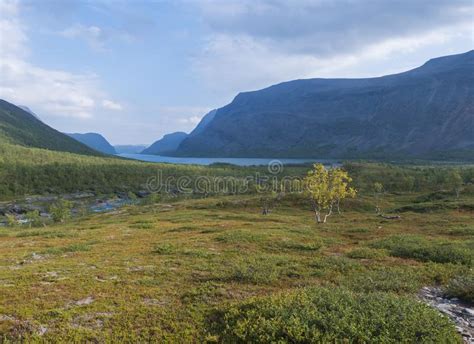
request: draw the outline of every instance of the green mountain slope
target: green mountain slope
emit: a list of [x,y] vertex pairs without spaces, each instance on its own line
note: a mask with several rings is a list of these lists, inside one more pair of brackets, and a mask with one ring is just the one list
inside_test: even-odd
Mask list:
[[0,142],[29,147],[43,148],[44,149],[90,155],[99,155],[101,154],[79,142],[45,124],[30,113],[4,100],[0,100]]

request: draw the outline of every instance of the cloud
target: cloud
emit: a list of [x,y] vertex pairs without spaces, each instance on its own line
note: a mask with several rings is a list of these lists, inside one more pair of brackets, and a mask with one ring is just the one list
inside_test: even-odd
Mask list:
[[169,125],[173,123],[178,128],[181,130],[188,131],[193,129],[200,121],[205,114],[211,110],[207,107],[193,106],[163,106],[158,108],[157,114]]
[[457,25],[461,22],[472,23],[473,5],[472,0],[443,0],[423,1],[401,0],[396,1],[350,0],[331,1],[327,0],[302,0],[295,2],[284,0],[230,0],[225,2],[217,0],[205,0],[196,2],[203,19],[214,33],[249,36],[272,47],[272,50],[291,51],[297,54],[309,53],[318,56],[324,56],[352,52],[371,44],[382,42],[391,37],[414,35],[445,26]]
[[125,42],[131,42],[137,39],[135,36],[128,32],[108,27],[104,28],[94,25],[87,26],[80,24],[77,24],[70,26],[65,29],[54,33],[62,37],[70,39],[80,39],[84,41],[95,51],[102,52],[107,50],[107,43],[115,39]]
[[[324,0],[303,0],[296,2],[281,0],[232,0],[226,1],[204,0],[193,2],[200,12],[201,18],[208,28],[207,38],[200,52],[191,59],[194,69],[211,90],[220,96],[229,98],[240,91],[261,88],[277,82],[300,78],[327,77],[373,76],[401,70],[408,66],[400,60],[408,61],[410,56],[418,56],[414,66],[426,58],[453,52],[451,47],[464,46],[465,51],[472,48],[472,18],[474,14],[474,6],[471,0],[420,1],[402,0],[397,1],[349,0],[334,1]],[[398,56],[398,61],[380,62]]]
[[104,50],[104,42],[105,38],[104,31],[100,27],[92,25],[90,26],[85,26],[80,24],[76,24],[59,32],[59,35],[68,38],[79,38],[83,39],[93,48],[99,50]]
[[[112,105],[116,107],[115,103],[110,104],[105,100],[106,94],[101,90],[98,76],[92,73],[84,74],[77,74],[59,70],[43,68],[28,61],[28,38],[26,34],[26,28],[19,18],[20,6],[19,2],[14,0],[0,1],[0,35],[1,39],[0,54],[0,72],[1,78],[0,97],[17,104],[25,105],[31,108],[43,117],[53,116],[83,119],[92,118],[101,103],[105,107]],[[103,98],[107,105],[101,102]]]
[[119,111],[123,110],[123,109],[122,105],[116,102],[109,100],[108,101],[107,99],[102,101],[102,107],[105,109]]
[[25,47],[27,40],[26,34],[24,32],[17,17],[18,15],[18,5],[17,1],[11,0],[0,1],[0,56],[3,58],[8,58],[26,56],[27,50]]
[[196,125],[201,121],[202,117],[198,116],[190,116],[192,117],[185,118],[181,118],[180,117],[179,122],[183,124],[187,124]]

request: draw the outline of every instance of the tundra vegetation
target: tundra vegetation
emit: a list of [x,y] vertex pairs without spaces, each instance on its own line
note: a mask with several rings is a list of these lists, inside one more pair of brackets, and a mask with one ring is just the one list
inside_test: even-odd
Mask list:
[[[173,193],[163,192],[140,198],[139,203],[101,214],[86,212],[70,217],[70,205],[60,202],[54,205],[58,210],[57,221],[0,227],[0,342],[179,342],[262,343],[275,342],[310,343],[343,341],[350,342],[425,342],[462,343],[453,323],[435,309],[419,301],[417,294],[423,286],[439,286],[447,297],[456,297],[469,304],[473,303],[474,211],[474,168],[470,166],[435,166],[346,163],[337,174],[323,168],[304,165],[285,168],[280,177],[322,178],[326,185],[323,191],[301,192],[259,190],[257,183],[241,194],[229,188],[226,193],[208,192]],[[158,165],[37,150],[30,158],[17,160],[17,155],[1,155],[0,172],[4,198],[9,199],[31,194],[89,191],[99,193],[138,192],[149,177],[155,176],[158,168],[167,176],[232,176],[239,180],[265,169],[256,167],[245,168],[223,165],[209,167]],[[262,197],[274,199],[266,216],[262,215]],[[382,218],[373,212],[377,206],[385,213],[400,215],[395,219]],[[321,223],[315,223],[313,203],[320,202]],[[383,197],[374,198],[374,183],[383,184]],[[463,183],[454,188],[451,178],[455,171]],[[334,209],[329,221],[323,223],[331,205]],[[345,197],[335,190],[344,184]],[[18,153],[31,154],[19,148]]]

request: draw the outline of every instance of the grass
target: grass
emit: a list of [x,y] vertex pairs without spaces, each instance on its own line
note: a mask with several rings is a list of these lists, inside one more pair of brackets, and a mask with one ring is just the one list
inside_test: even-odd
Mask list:
[[[406,212],[399,221],[385,220],[368,211],[343,208],[343,214],[330,217],[326,225],[315,225],[310,209],[299,198],[289,197],[269,216],[262,216],[253,196],[223,196],[191,200],[175,200],[171,208],[159,204],[126,207],[116,214],[96,214],[67,223],[32,229],[2,228],[0,239],[0,320],[0,337],[3,341],[48,342],[267,342],[272,341],[314,342],[346,338],[348,342],[455,342],[460,338],[455,334],[453,324],[415,299],[422,286],[441,285],[448,295],[472,302],[472,256],[474,249],[473,212],[447,209],[429,214]],[[387,196],[386,202],[395,209],[421,195]],[[362,203],[371,201],[362,195]]]

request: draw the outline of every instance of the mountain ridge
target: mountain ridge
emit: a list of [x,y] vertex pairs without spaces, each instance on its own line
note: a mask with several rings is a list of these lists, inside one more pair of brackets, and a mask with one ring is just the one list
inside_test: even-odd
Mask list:
[[421,66],[405,72],[373,78],[306,79],[287,81],[256,91],[239,93],[231,103],[217,110],[212,120],[200,133],[186,137],[173,154],[178,156],[235,157],[246,157],[353,158],[460,158],[474,159],[474,50],[466,53],[431,59]]
[[44,123],[29,112],[5,100],[0,99],[0,143],[4,143],[28,147],[40,148],[86,155],[101,155],[100,153],[93,150],[85,145],[54,129]]
[[106,154],[112,155],[116,154],[116,150],[102,135],[97,133],[90,132],[88,133],[64,133],[74,139],[99,152]]
[[176,150],[180,144],[189,134],[182,132],[174,132],[169,134],[164,135],[161,139],[155,142],[147,148],[142,151],[141,154],[154,155],[165,155],[170,153]]

